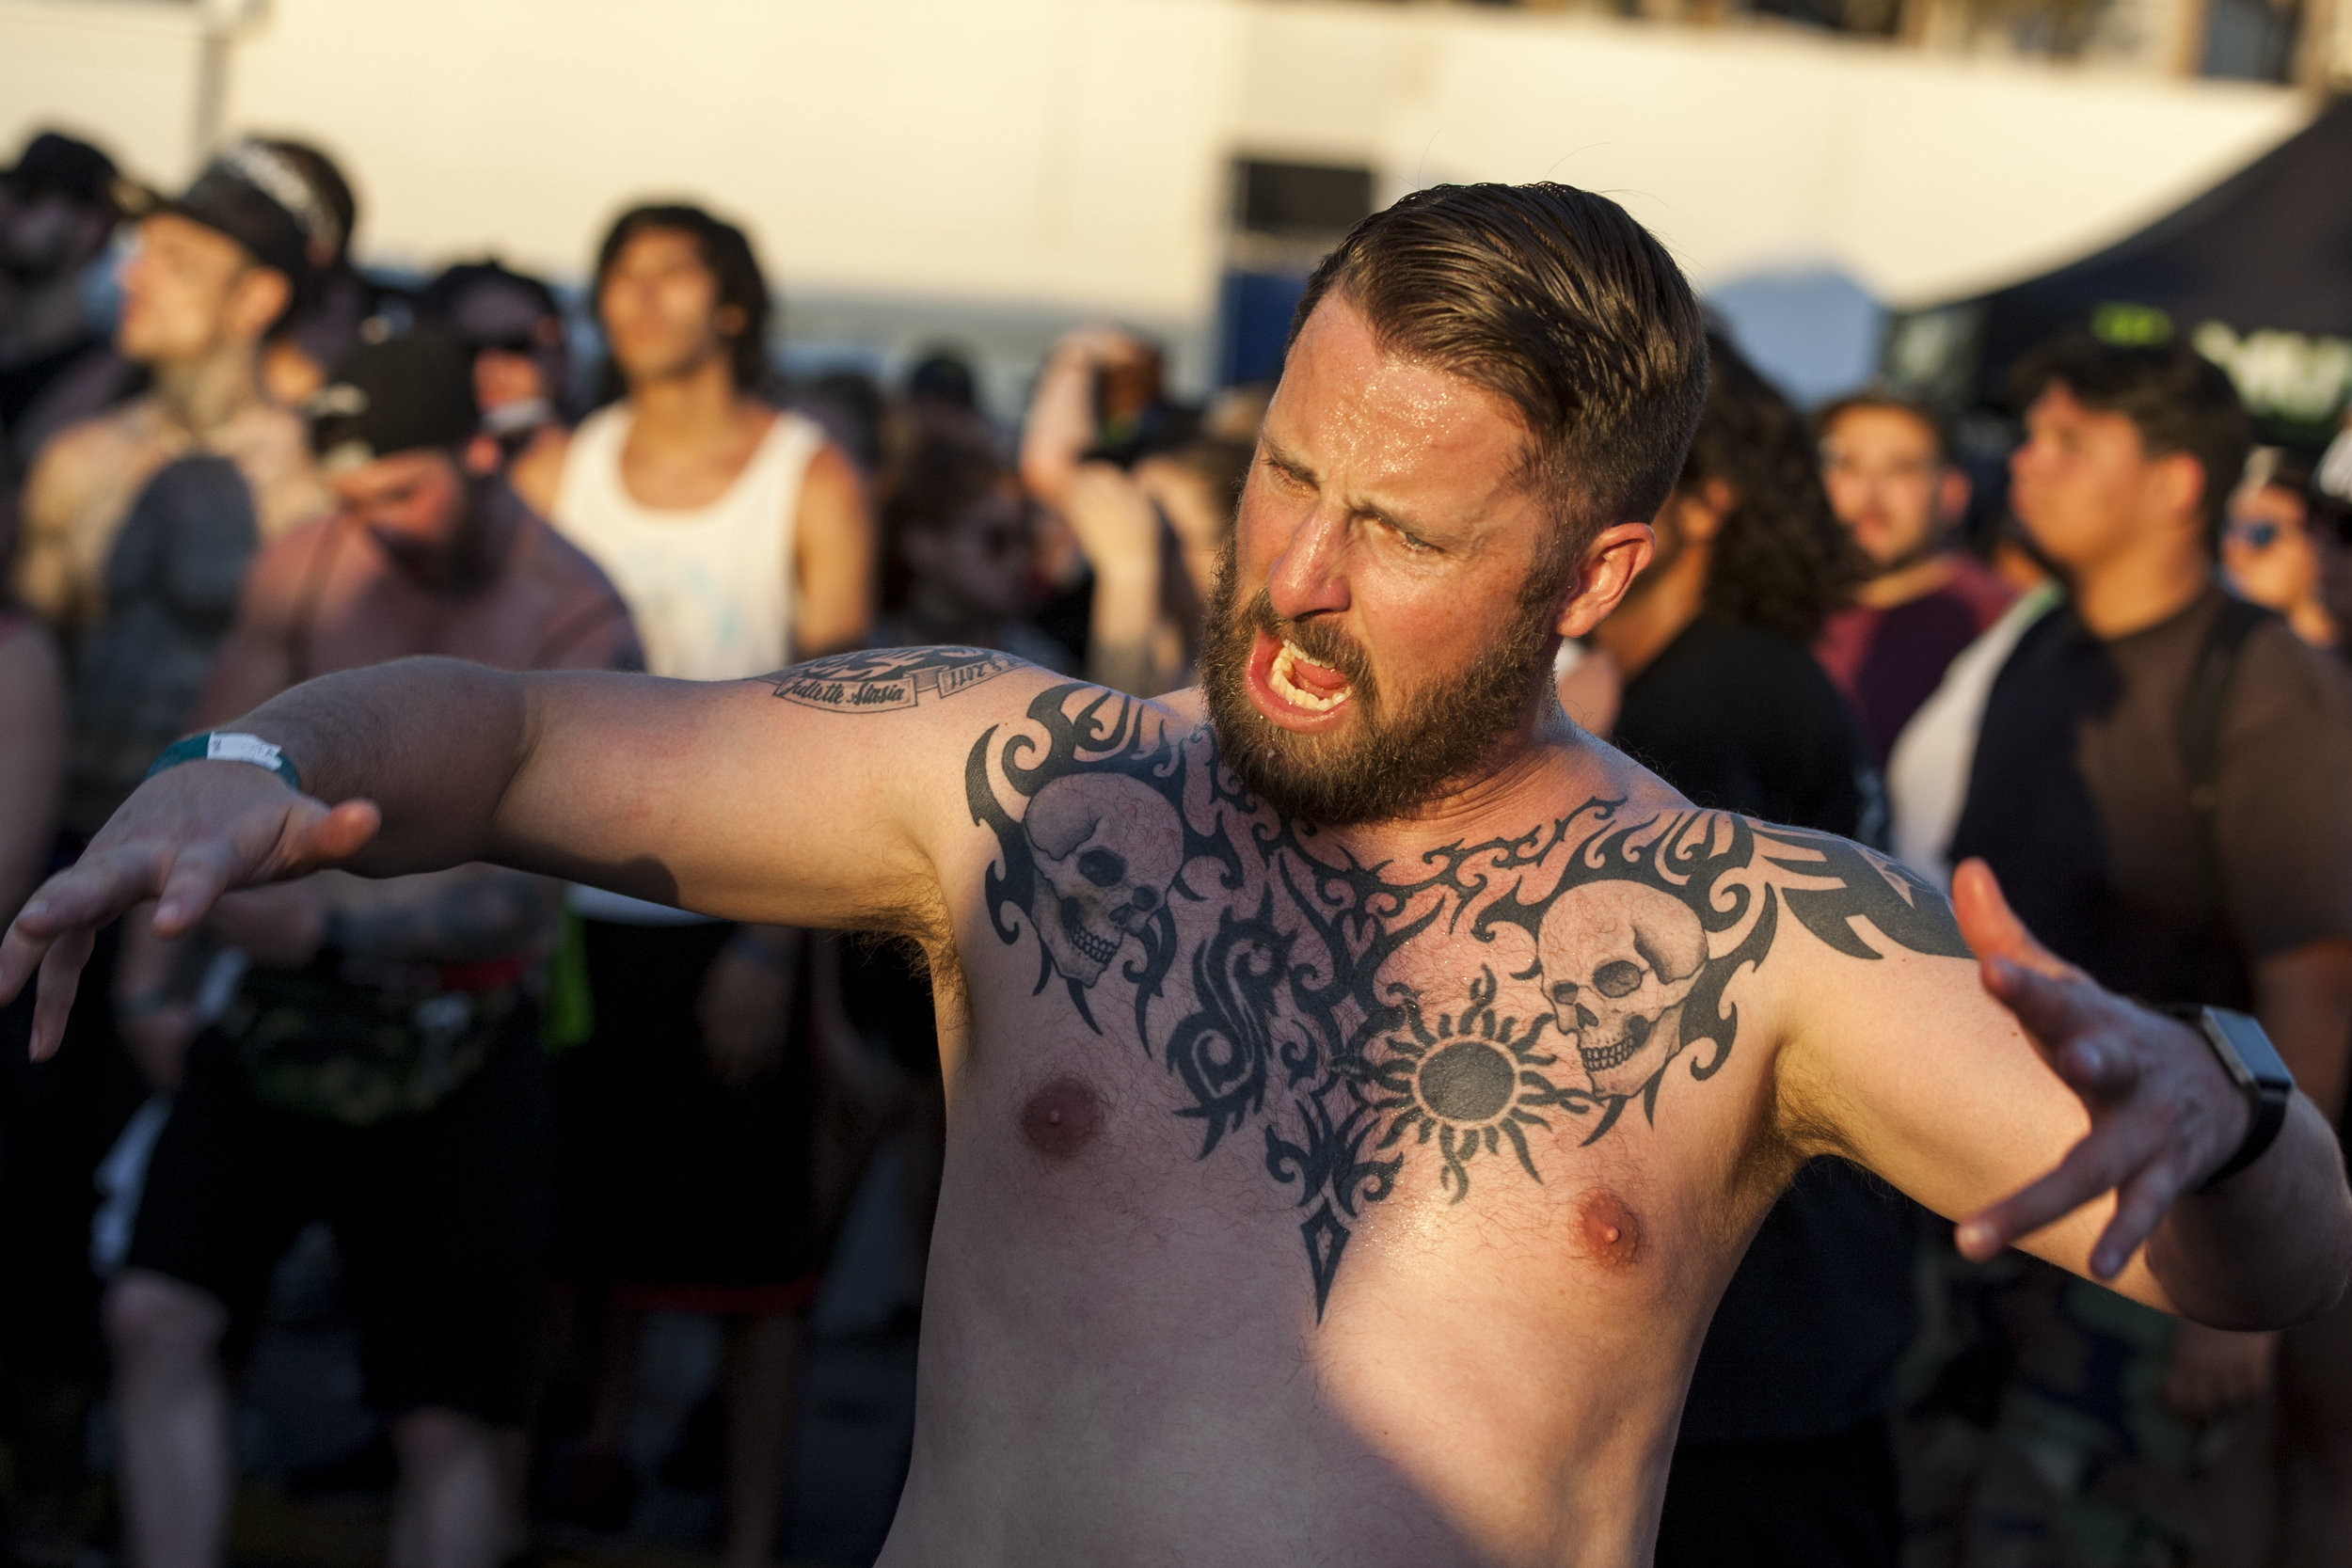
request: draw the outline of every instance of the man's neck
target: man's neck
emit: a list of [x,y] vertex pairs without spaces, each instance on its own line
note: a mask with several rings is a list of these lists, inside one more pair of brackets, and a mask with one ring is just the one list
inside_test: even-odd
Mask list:
[[2152,540],[2146,545],[2072,577],[2071,587],[2074,611],[2090,632],[2103,641],[2116,640],[2164,622],[2185,609],[2213,584],[2214,563],[2191,539],[2183,549],[2169,540]]
[[734,387],[725,357],[714,355],[678,374],[649,378],[630,384],[629,402],[633,416],[632,443],[641,447],[690,452],[729,444],[744,400]]
[[222,345],[189,362],[153,365],[154,396],[167,419],[199,438],[205,437],[262,401],[257,372],[257,356],[251,344]]
[[1562,768],[1575,768],[1593,754],[1594,743],[1567,720],[1547,682],[1537,694],[1525,720],[1498,739],[1475,770],[1449,784],[1404,817],[1331,832],[1331,836],[1363,864],[1415,863],[1425,850],[1441,845],[1518,834],[1565,814],[1560,779]]
[[1698,618],[1704,607],[1708,550],[1703,543],[1688,542],[1661,574],[1645,584],[1637,578],[1636,589],[1593,631],[1593,640],[1614,657],[1629,681],[1657,657]]
[[1861,584],[1853,594],[1856,604],[1872,609],[1886,610],[1904,605],[1944,587],[1950,581],[1958,565],[1954,551],[1942,550],[1887,571]]

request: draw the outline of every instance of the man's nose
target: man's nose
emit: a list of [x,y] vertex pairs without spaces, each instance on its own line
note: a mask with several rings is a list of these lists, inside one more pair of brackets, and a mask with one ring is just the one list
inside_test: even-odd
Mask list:
[[1342,610],[1350,604],[1344,562],[1349,531],[1346,517],[1320,505],[1297,525],[1270,570],[1267,587],[1268,598],[1277,615],[1285,620],[1298,620],[1313,614]]

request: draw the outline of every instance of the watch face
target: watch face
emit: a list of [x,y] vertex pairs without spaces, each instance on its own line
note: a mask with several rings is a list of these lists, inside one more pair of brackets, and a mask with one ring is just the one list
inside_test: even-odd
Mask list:
[[2266,1091],[2290,1092],[2296,1085],[2292,1074],[2255,1019],[2244,1013],[2209,1006],[2202,1011],[2207,1034],[2223,1054],[2225,1067],[2231,1066],[2230,1057],[2236,1059],[2233,1077]]

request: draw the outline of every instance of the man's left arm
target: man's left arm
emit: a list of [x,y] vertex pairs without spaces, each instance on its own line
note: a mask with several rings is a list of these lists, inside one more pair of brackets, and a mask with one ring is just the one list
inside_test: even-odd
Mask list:
[[836,448],[828,444],[811,460],[803,482],[795,525],[794,545],[798,598],[793,624],[793,659],[803,660],[862,646],[870,634],[874,610],[875,529],[866,487],[853,464]]
[[2260,1330],[2307,1320],[2333,1307],[2352,1272],[2352,1201],[2329,1123],[2303,1094],[2294,1096],[2279,1136],[2261,1158],[2208,1193],[2200,1189],[2240,1148],[2252,1113],[2204,1038],[2188,1025],[2111,994],[2041,947],[2006,906],[1989,870],[1972,862],[1954,878],[1954,913],[1976,964],[1890,947],[1873,961],[1807,944],[1782,993],[1794,999],[1779,1062],[1780,1119],[1806,1152],[1842,1152],[1957,1222],[1962,1252],[1981,1260],[2013,1244],[2141,1301],[2217,1327]]

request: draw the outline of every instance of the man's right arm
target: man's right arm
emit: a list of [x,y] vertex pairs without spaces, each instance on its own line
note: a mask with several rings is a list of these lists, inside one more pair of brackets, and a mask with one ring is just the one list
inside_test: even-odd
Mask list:
[[[340,864],[367,876],[402,876],[481,860],[580,880],[743,922],[927,931],[938,924],[939,896],[930,847],[965,826],[961,768],[973,738],[994,713],[1024,702],[1044,673],[968,651],[897,653],[888,680],[870,679],[875,655],[850,655],[801,667],[792,681],[697,684],[589,673],[516,675],[443,659],[414,659],[324,677],[281,694],[229,726],[278,744],[302,775],[304,795],[249,764],[199,761],[168,770],[137,790],[76,865],[40,890],[0,944],[0,994],[12,994],[39,963],[44,981],[35,1025],[37,1049],[53,1049],[93,930],[144,898],[157,897],[156,929],[169,936],[189,928],[224,891]],[[957,696],[938,697],[942,670],[953,666]]]

